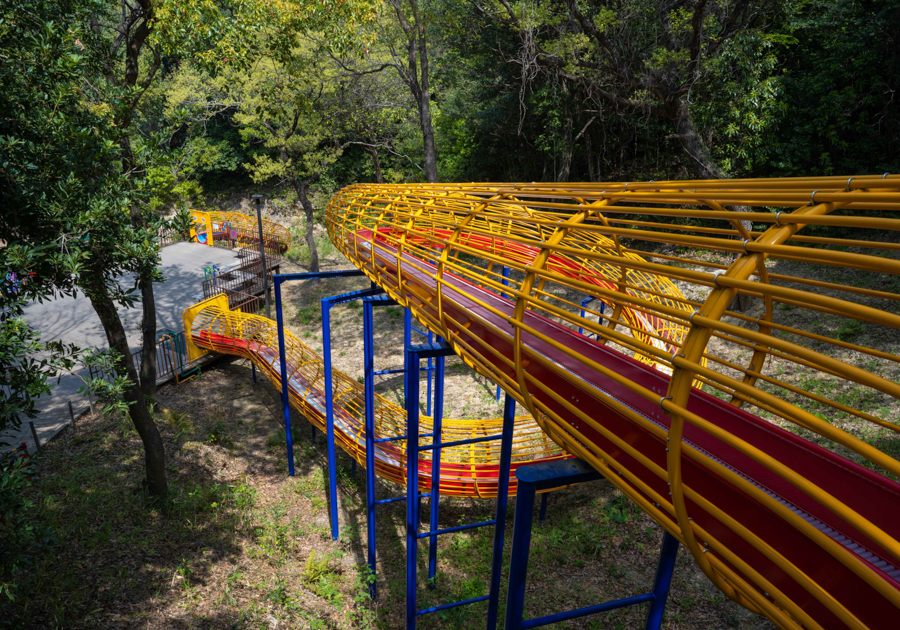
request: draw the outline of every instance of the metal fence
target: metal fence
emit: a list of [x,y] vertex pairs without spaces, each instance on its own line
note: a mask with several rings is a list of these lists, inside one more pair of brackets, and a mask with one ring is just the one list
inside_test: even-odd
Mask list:
[[267,258],[265,271],[258,254],[246,253],[247,250],[240,250],[239,255],[239,264],[220,270],[203,282],[203,298],[209,298],[224,292],[231,292],[248,295],[260,293],[264,290],[263,273],[267,274],[268,286],[273,286],[273,274],[277,271],[280,261],[270,262]]
[[164,228],[159,230],[158,235],[158,241],[161,248],[175,243],[189,240],[189,234],[177,230],[172,228]]
[[[157,379],[165,378],[174,375],[177,369],[181,369],[186,362],[187,353],[186,352],[184,331],[176,333],[168,333],[156,343],[155,349],[157,361]],[[101,378],[111,383],[116,376],[115,370],[107,370],[94,366],[88,366],[89,379]],[[132,353],[132,361],[135,369],[140,375],[140,367],[143,356],[143,348]]]
[[249,314],[258,314],[261,308],[261,301],[258,296],[247,294],[242,292],[219,286],[214,286],[210,288],[210,293],[207,297],[223,294],[228,297],[229,310],[234,311],[238,311]]
[[[239,233],[236,238],[232,238],[232,234],[214,234],[213,239],[213,245],[217,247],[236,250],[239,257],[258,257],[260,248],[258,237]],[[275,239],[264,239],[263,246],[268,265],[276,264],[280,262],[284,253],[287,249],[285,245],[282,241]]]

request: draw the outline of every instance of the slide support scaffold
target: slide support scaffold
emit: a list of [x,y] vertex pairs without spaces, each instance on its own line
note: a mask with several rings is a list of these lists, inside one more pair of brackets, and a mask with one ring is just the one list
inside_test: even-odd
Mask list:
[[[422,330],[414,326],[412,322],[412,315],[410,309],[405,309],[404,318],[404,349],[412,344],[411,333],[416,332],[426,338],[426,343],[433,343],[435,339],[431,330]],[[436,369],[432,358],[428,358],[426,366],[421,370],[426,372],[427,387],[426,404],[426,415],[430,416],[432,413],[432,379],[433,373]],[[377,374],[399,372],[399,370],[394,371],[386,371],[374,372]],[[408,368],[404,354],[404,371]]]
[[645,630],[659,630],[661,623],[679,546],[678,540],[667,531],[664,536],[653,588],[650,592],[626,598],[528,620],[523,620],[524,603],[535,493],[539,491],[576,483],[598,480],[602,476],[580,459],[570,459],[519,467],[516,472],[518,482],[505,621],[505,630],[524,630],[614,609],[650,602],[650,605],[644,626]]
[[[368,563],[371,575],[374,575],[376,569],[375,506],[405,500],[406,496],[375,500],[375,462],[374,458],[375,444],[383,442],[405,440],[407,435],[392,436],[376,439],[374,429],[374,411],[375,407],[374,388],[374,377],[379,375],[406,374],[408,365],[406,354],[404,354],[404,368],[398,369],[374,370],[374,306],[393,306],[397,303],[387,295],[376,295],[363,298],[364,378],[366,466],[367,536]],[[426,333],[412,326],[409,312],[407,309],[404,330],[404,339],[409,341],[413,331],[425,335]],[[440,375],[440,386],[436,380],[435,391],[443,398],[443,371]],[[375,599],[377,595],[376,583],[372,581],[369,586],[370,598]],[[419,499],[429,495],[419,495]],[[407,379],[404,375],[404,388]],[[430,437],[434,433],[423,436]]]
[[356,269],[341,271],[281,274],[274,275],[273,280],[276,305],[276,317],[278,336],[281,385],[281,393],[286,441],[286,446],[289,476],[294,476],[295,469],[294,463],[288,387],[288,380],[285,350],[284,326],[281,293],[281,285],[286,281],[321,279],[328,278],[362,276],[362,272]]
[[334,432],[334,400],[332,366],[330,317],[330,311],[333,306],[359,300],[384,293],[380,286],[346,293],[321,299],[322,328],[323,332],[323,364],[326,418],[326,432],[329,484],[330,513],[331,527],[333,540],[337,540],[339,536],[339,525],[337,500],[336,451]]
[[[586,313],[586,309],[587,305],[596,299],[592,296],[588,296],[581,301],[581,308],[580,315],[583,319]],[[602,315],[604,314],[605,306],[605,302],[601,302],[600,307],[600,321],[602,324]],[[579,334],[584,334],[584,330],[583,327],[579,327]],[[592,333],[589,333],[588,336],[589,338]]]
[[[429,613],[488,600],[487,629],[492,630],[496,627],[504,532],[505,528],[515,404],[515,400],[507,396],[504,406],[502,434],[447,442],[441,440],[442,403],[436,404],[431,445],[420,446],[419,422],[419,360],[430,358],[441,359],[454,353],[450,344],[441,342],[407,347],[406,403],[407,413],[407,516],[406,536],[407,552],[406,629],[413,630],[416,625],[416,618]],[[429,538],[429,586],[433,585],[435,577],[437,536],[487,526],[494,526],[494,545],[489,594],[425,609],[417,610],[417,544],[420,539]],[[444,448],[494,440],[501,442],[498,476],[498,497],[495,519],[443,529],[438,529],[438,513],[440,478],[440,450]],[[419,452],[432,450],[431,492],[426,495],[419,494]],[[429,496],[431,500],[431,515],[429,531],[419,534],[419,500],[420,496]],[[436,399],[443,394],[443,365],[439,360]]]

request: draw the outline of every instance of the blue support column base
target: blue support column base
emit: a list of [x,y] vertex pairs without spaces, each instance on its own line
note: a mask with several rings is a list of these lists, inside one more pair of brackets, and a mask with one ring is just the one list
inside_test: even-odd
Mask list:
[[665,532],[653,588],[650,592],[622,599],[523,621],[524,603],[534,504],[536,491],[560,486],[596,480],[602,477],[581,460],[563,460],[517,468],[518,489],[511,556],[505,630],[524,630],[624,607],[650,602],[650,606],[645,624],[645,630],[659,630],[674,569],[679,543],[672,534]]
[[[507,505],[515,406],[515,400],[508,395],[505,402],[502,434],[444,443],[441,438],[441,427],[443,383],[443,357],[453,353],[448,344],[439,342],[407,347],[405,384],[407,412],[407,536],[406,630],[414,630],[417,617],[428,613],[482,601],[488,601],[487,630],[494,630],[497,620]],[[417,610],[417,541],[424,538],[429,538],[429,586],[434,587],[436,574],[436,545],[438,536],[487,526],[494,526],[494,544],[489,591],[487,595]],[[486,441],[501,440],[496,517],[492,520],[442,529],[438,529],[438,509],[440,478],[440,450],[445,447]],[[419,445],[419,361],[432,357],[436,358],[435,405],[434,431],[431,445]],[[419,534],[418,482],[419,452],[432,451],[431,519],[428,532]]]

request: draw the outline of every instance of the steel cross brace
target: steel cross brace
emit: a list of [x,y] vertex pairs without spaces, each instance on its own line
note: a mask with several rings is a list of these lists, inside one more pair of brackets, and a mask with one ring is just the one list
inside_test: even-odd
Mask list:
[[672,534],[665,532],[653,588],[650,592],[622,599],[523,621],[524,603],[534,503],[536,491],[600,479],[601,475],[580,459],[570,459],[519,467],[515,473],[518,481],[505,622],[504,630],[524,630],[614,609],[650,602],[644,630],[659,630],[675,565],[679,542]]
[[[386,442],[405,440],[407,435],[393,436],[375,439],[374,424],[375,413],[374,376],[382,374],[401,373],[407,374],[408,363],[404,354],[404,368],[397,370],[385,370],[375,371],[374,366],[374,323],[373,319],[374,307],[396,305],[395,301],[385,294],[363,298],[363,312],[365,412],[366,472],[367,531],[368,561],[370,572],[373,576],[376,568],[375,506],[407,500],[406,496],[397,497],[380,500],[375,500],[375,444]],[[412,330],[410,313],[406,309],[404,327],[404,347],[409,346]],[[376,585],[373,580],[369,586],[370,598],[375,599],[377,592]],[[429,394],[431,390],[431,375],[429,371]],[[443,382],[443,372],[440,372],[441,386]],[[430,494],[418,495],[417,500]],[[437,390],[442,398],[442,389]],[[420,437],[428,437],[434,434],[428,434]]]

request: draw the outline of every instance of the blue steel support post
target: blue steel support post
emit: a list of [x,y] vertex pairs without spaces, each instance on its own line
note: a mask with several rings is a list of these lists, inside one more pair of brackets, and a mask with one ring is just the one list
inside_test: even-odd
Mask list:
[[[365,435],[366,457],[367,542],[368,548],[368,560],[370,575],[374,575],[376,568],[375,523],[375,502],[374,413],[374,374],[373,325],[373,309],[371,301],[363,300],[364,348]],[[369,586],[369,592],[371,599],[375,599],[377,594],[376,584],[373,580]]]
[[487,620],[486,630],[494,630],[497,624],[500,584],[501,576],[509,485],[509,476],[511,465],[511,451],[514,428],[516,400],[507,393],[504,404],[503,422],[498,475],[498,488],[497,497],[491,577],[489,592]]
[[663,542],[653,589],[649,592],[621,599],[523,621],[525,585],[527,576],[534,503],[536,491],[599,479],[601,474],[589,468],[583,460],[563,460],[540,464],[535,464],[517,469],[518,488],[510,566],[507,606],[504,630],[522,630],[539,627],[592,614],[645,603],[651,603],[644,630],[659,630],[673,572],[679,543],[672,535],[666,532]]
[[541,502],[539,516],[539,520],[542,524],[545,520],[547,507],[548,497],[549,493],[544,492],[541,496]]
[[[433,434],[432,443],[440,444],[442,439],[443,400],[444,394],[444,374],[445,360],[443,356],[435,357],[434,409],[433,424]],[[432,452],[432,473],[430,503],[430,532],[438,531],[440,483],[440,462],[441,448],[435,448]],[[437,536],[431,536],[429,542],[429,587],[433,589],[435,585],[437,542]]]
[[679,544],[677,539],[667,531],[664,536],[652,593],[654,598],[650,605],[645,625],[645,630],[660,630],[664,611],[675,566]]
[[330,509],[331,528],[333,540],[337,540],[339,536],[339,530],[337,500],[336,458],[334,432],[334,409],[331,346],[330,315],[331,303],[328,298],[322,298],[321,303],[321,308],[323,339],[323,360],[324,386],[326,398],[326,440],[328,463]]
[[[287,281],[360,276],[364,275],[361,271],[355,269],[338,271],[279,274],[273,276],[276,300],[276,316],[279,340],[279,352],[282,390],[282,400],[284,413],[286,434],[289,476],[294,476],[294,464],[289,402],[289,396],[287,386],[288,380],[286,372],[286,365],[283,318],[280,287],[283,282]],[[311,423],[311,439],[315,441],[315,427]]]
[[[411,313],[409,309],[404,308],[404,333],[403,348],[405,349],[411,345],[411,334],[412,330]],[[405,351],[404,351],[404,372],[409,373],[409,357]],[[404,378],[404,400],[406,400],[406,381]]]
[[[404,374],[408,375],[410,371],[409,363],[410,359],[408,354],[405,351],[412,343],[412,333],[413,329],[411,312],[408,308],[404,308],[404,367]],[[404,376],[404,400],[408,400],[408,393],[407,386],[408,380]],[[421,511],[421,501],[417,497],[418,509],[419,514]],[[419,373],[417,363],[416,378],[418,384],[420,375]],[[417,417],[418,419],[418,406],[417,408]]]
[[[456,607],[490,600],[490,594],[419,610],[415,609],[417,598],[416,580],[417,568],[417,552],[416,541],[423,538],[434,539],[438,536],[483,527],[497,525],[497,519],[442,529],[437,529],[437,511],[433,515],[429,530],[419,535],[419,508],[417,499],[429,496],[434,497],[433,508],[437,506],[439,499],[439,492],[424,494],[418,493],[418,452],[432,450],[434,457],[442,448],[503,439],[503,434],[443,442],[437,430],[431,433],[421,434],[419,428],[419,371],[421,359],[444,357],[454,353],[452,347],[443,341],[406,347],[407,369],[405,375],[407,422],[407,460],[407,497],[377,501],[374,505],[406,499],[407,503],[407,628],[415,628],[415,617]],[[434,467],[432,491],[440,484],[440,454],[431,462]],[[513,407],[511,401],[507,408],[507,435],[512,436]],[[418,446],[419,438],[433,437],[432,443]],[[508,487],[502,493],[506,496]],[[443,384],[439,377],[436,382]],[[506,457],[507,467],[510,458]],[[502,513],[505,518],[505,506]]]
[[289,476],[294,476],[294,463],[288,385],[283,318],[281,294],[281,285],[283,278],[276,274],[273,278],[274,283],[276,306],[276,316],[278,335],[282,401],[286,438],[286,442]]
[[339,536],[339,525],[337,505],[336,450],[334,435],[334,401],[330,321],[330,309],[337,304],[364,298],[381,292],[380,288],[356,291],[330,297],[322,298],[321,305],[323,336],[323,361],[327,447],[329,476],[329,494],[331,505],[330,514],[333,540],[337,540]]
[[[581,300],[581,308],[580,315],[583,319],[585,317],[586,307],[589,303],[595,300],[595,297],[590,296]],[[599,321],[602,325],[602,316],[604,313],[605,306],[605,302],[601,302],[600,309],[600,316]],[[579,334],[583,334],[583,327],[579,327]]]
[[407,346],[405,354],[406,358],[405,387],[407,415],[407,451],[406,456],[407,478],[407,512],[406,535],[407,557],[406,584],[406,630],[414,630],[416,623],[416,571],[419,513],[418,504],[419,403],[419,355]]
[[[432,374],[436,367],[433,361],[435,360],[429,357],[427,361],[426,375],[427,379],[426,408],[426,415],[432,416]],[[433,343],[433,334],[429,329],[427,336],[427,343]]]
[[252,375],[253,383],[256,384],[257,382],[255,366],[255,365],[251,360]]
[[516,504],[508,584],[506,614],[504,630],[520,630],[522,626],[522,616],[524,609],[524,597],[531,537],[531,517],[534,507],[535,487],[533,483],[524,482],[519,477],[517,485]]

